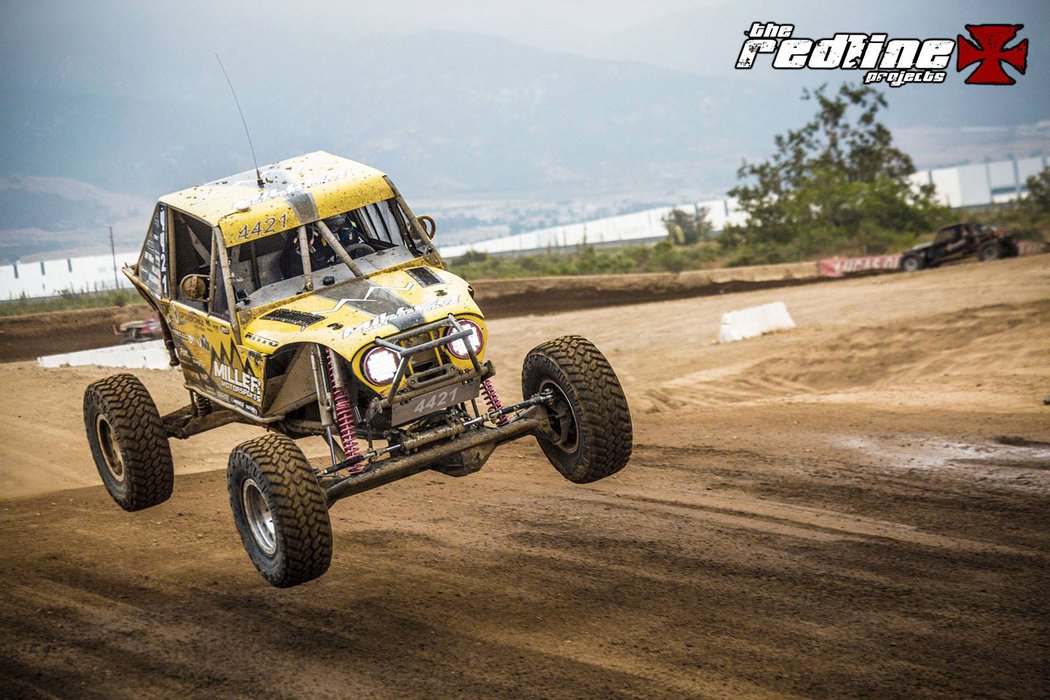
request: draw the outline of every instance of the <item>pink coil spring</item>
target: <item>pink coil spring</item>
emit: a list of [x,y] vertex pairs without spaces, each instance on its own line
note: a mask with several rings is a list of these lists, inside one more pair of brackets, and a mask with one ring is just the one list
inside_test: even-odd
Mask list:
[[[481,384],[486,403],[491,411],[501,411],[503,408],[503,404],[498,395],[492,383],[491,379],[485,379]],[[508,419],[506,415],[500,415],[496,422],[501,426],[508,424]]]
[[346,459],[351,459],[360,455],[356,442],[356,426],[354,418],[353,409],[347,390],[343,387],[337,387],[335,371],[329,350],[323,352],[325,368],[331,382],[334,415]]

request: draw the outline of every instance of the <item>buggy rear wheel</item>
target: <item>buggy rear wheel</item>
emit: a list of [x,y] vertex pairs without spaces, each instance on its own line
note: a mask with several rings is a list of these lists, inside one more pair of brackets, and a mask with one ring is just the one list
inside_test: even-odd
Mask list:
[[544,391],[550,391],[555,398],[547,410],[553,435],[536,435],[545,456],[564,477],[575,483],[589,483],[615,474],[629,462],[633,441],[630,411],[620,383],[608,361],[591,342],[579,336],[566,336],[544,343],[530,351],[524,361],[522,376],[523,397],[529,398]]
[[296,443],[284,435],[269,433],[238,445],[230,455],[227,474],[228,490],[235,523],[249,557],[259,572],[275,587],[290,587],[309,581],[323,574],[329,567],[333,550],[332,534],[325,492],[318,482],[311,466]]
[[161,416],[148,391],[133,374],[118,374],[93,383],[86,388],[84,398],[84,419],[89,445],[100,475],[107,490],[116,503],[128,511],[136,511],[163,503],[171,497],[174,479],[173,464],[167,436]]

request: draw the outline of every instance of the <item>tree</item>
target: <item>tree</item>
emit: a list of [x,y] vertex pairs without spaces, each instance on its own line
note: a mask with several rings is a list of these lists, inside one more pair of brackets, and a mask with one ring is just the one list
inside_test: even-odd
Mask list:
[[708,240],[714,228],[707,218],[709,211],[706,207],[695,207],[693,214],[676,208],[669,212],[662,220],[668,233],[669,240],[676,245],[693,245],[699,242]]
[[734,263],[782,262],[830,252],[878,253],[896,249],[934,228],[946,215],[946,209],[935,202],[933,186],[914,187],[907,177],[915,171],[910,157],[893,146],[891,131],[876,118],[886,104],[884,96],[872,87],[843,84],[833,96],[829,96],[825,85],[812,92],[803,90],[803,99],[817,103],[816,116],[802,127],[775,137],[776,153],[766,162],[742,165],[737,174],[742,183],[728,192],[747,216],[745,225],[729,226],[720,238],[721,245],[733,254]]
[[1041,172],[1026,178],[1027,194],[1022,200],[1022,206],[1036,219],[1045,219],[1050,216],[1050,168],[1045,168]]
[[1046,168],[1026,179],[1026,193],[1015,202],[992,206],[978,213],[975,217],[983,223],[1007,227],[1017,237],[1044,241],[1050,232],[1050,168]]

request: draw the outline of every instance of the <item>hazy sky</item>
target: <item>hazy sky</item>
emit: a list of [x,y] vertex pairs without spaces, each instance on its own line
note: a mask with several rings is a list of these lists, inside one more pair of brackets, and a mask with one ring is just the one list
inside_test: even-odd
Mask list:
[[[732,70],[746,28],[752,21],[771,20],[796,23],[796,36],[819,38],[838,31],[887,32],[892,36],[953,36],[971,22],[1024,22],[1030,50],[1028,74],[1010,88],[964,88],[954,74],[951,86],[917,86],[888,91],[891,107],[887,119],[915,151],[919,163],[933,165],[992,156],[986,145],[995,129],[1010,129],[1015,151],[1039,149],[1038,124],[1050,119],[1050,74],[1046,72],[1050,14],[1046,0],[953,0],[844,3],[837,0],[729,2],[725,0],[541,0],[506,2],[479,0],[297,0],[182,0],[178,3],[131,0],[0,0],[0,102],[0,160],[33,135],[18,129],[25,92],[53,91],[134,100],[217,97],[223,84],[211,54],[219,52],[243,92],[242,103],[254,104],[275,98],[257,93],[280,91],[280,100],[296,104],[324,98],[303,92],[309,83],[266,85],[266,74],[314,76],[331,70],[333,82],[352,90],[356,76],[340,74],[338,62],[359,58],[357,42],[372,35],[389,38],[384,55],[397,59],[400,43],[443,41],[433,31],[449,31],[508,38],[527,46],[597,59],[635,62],[719,79],[729,89],[767,88],[778,97],[786,90],[794,95],[823,81],[859,77],[838,72],[772,71],[766,61],[749,72]],[[794,104],[778,107],[785,120],[795,118]],[[677,89],[672,77],[666,77],[668,93]],[[488,58],[479,50],[475,60],[482,66]],[[0,175],[11,172],[0,161]]]
[[327,6],[352,16],[364,16],[381,24],[393,18],[421,27],[440,27],[532,38],[537,27],[561,25],[601,32],[617,32],[671,13],[725,3],[718,0],[533,0],[526,2],[471,0],[443,0],[428,3],[409,0],[392,0],[388,2],[353,1],[347,2],[323,2]]

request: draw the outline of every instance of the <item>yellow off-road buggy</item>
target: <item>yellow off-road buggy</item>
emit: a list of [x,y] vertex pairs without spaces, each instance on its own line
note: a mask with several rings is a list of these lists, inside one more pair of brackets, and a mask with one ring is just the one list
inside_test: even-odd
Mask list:
[[[606,358],[585,338],[570,335],[547,342],[527,353],[522,374],[523,402],[504,407],[492,386],[493,365],[485,359],[488,331],[468,283],[448,272],[433,244],[434,220],[415,216],[387,176],[360,163],[317,152],[168,195],[157,203],[138,264],[123,271],[159,316],[172,365],[181,365],[190,399],[186,407],[162,417],[141,381],[127,373],[90,384],[84,398],[85,424],[92,453],[105,485],[118,504],[131,512],[168,500],[174,483],[169,438],[183,439],[232,422],[258,424],[268,432],[233,448],[228,465],[228,488],[234,520],[253,564],[271,584],[284,587],[307,582],[328,570],[333,537],[327,508],[337,500],[430,469],[457,477],[478,471],[499,443],[534,434],[550,462],[570,481],[586,484],[623,469],[632,450],[632,424],[624,393]],[[330,454],[323,465],[310,464],[294,439],[322,435]]]

